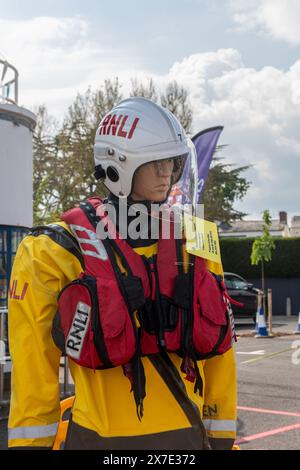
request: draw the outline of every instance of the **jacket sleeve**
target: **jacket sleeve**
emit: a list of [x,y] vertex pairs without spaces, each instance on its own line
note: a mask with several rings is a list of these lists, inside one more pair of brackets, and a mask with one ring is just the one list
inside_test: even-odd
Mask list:
[[27,236],[20,244],[12,270],[9,294],[9,342],[12,361],[12,384],[10,410],[8,428],[8,442],[9,448],[19,447],[52,447],[56,435],[60,413],[59,372],[60,352],[53,342],[51,334],[52,320],[56,310],[56,302],[58,293],[66,283],[77,277],[80,271],[79,261],[70,253],[45,235],[36,236]]
[[203,422],[207,432],[212,449],[232,449],[236,435],[237,405],[237,396],[236,369],[234,352],[233,347],[225,353],[204,361],[205,391],[203,413]]
[[[237,402],[237,387],[236,368],[234,351],[233,347],[225,353],[204,361],[203,369],[205,378],[205,391],[203,413],[203,420],[209,439],[212,449],[231,449],[236,438]],[[208,261],[207,264],[208,269],[218,275],[223,275],[223,268],[221,264]]]

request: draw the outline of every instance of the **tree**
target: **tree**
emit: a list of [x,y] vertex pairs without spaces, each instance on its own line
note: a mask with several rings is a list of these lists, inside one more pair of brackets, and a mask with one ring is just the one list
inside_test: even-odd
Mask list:
[[132,79],[131,84],[132,84],[130,96],[143,97],[151,100],[170,110],[178,119],[187,133],[191,135],[192,119],[192,109],[189,103],[187,90],[175,81],[168,84],[164,93],[161,93],[160,98],[155,83],[151,77],[146,84],[136,79]]
[[118,76],[113,80],[109,79],[105,80],[103,85],[94,93],[93,102],[90,112],[91,112],[91,117],[94,123],[94,127],[96,127],[108,111],[112,109],[117,103],[121,101],[123,97],[121,93],[121,85],[119,82]]
[[187,90],[183,87],[178,85],[179,84],[175,81],[167,85],[165,93],[161,94],[161,105],[166,108],[170,110],[178,119],[187,133],[190,134],[192,133],[192,122],[193,116],[191,107],[188,101],[188,94]]
[[269,210],[263,210],[263,231],[262,236],[256,239],[252,245],[251,260],[251,265],[257,265],[261,263],[262,282],[263,300],[263,306],[264,312],[266,312],[265,297],[264,262],[269,262],[272,258],[272,252],[275,248],[274,240],[270,234],[269,230],[272,222]]
[[[204,204],[205,216],[206,219],[212,221],[218,220],[224,222],[228,222],[234,220],[241,219],[247,214],[234,209],[234,204],[237,200],[241,200],[245,195],[250,185],[250,184],[241,174],[251,166],[243,166],[234,168],[232,164],[228,164],[222,163],[222,158],[220,157],[214,156],[207,180],[204,187],[202,204]],[[217,149],[217,154],[225,147],[220,145]]]
[[154,82],[152,78],[150,78],[146,84],[137,80],[138,79],[132,79],[131,82],[131,89],[130,96],[133,97],[143,97],[151,100],[157,103],[158,101],[158,96],[156,88]]
[[39,106],[36,112],[37,122],[33,138],[33,201],[34,221],[35,225],[49,221],[49,215],[54,212],[53,183],[55,176],[55,165],[57,153],[57,148],[55,134],[59,125],[54,118],[49,115],[45,106]]

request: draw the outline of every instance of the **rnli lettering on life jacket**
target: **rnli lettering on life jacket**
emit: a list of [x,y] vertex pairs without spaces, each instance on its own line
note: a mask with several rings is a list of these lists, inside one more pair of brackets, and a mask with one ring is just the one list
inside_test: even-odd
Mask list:
[[66,343],[66,353],[77,360],[80,356],[84,340],[87,332],[90,316],[91,307],[83,302],[78,302],[74,316],[73,320]]
[[81,248],[81,250],[84,256],[92,256],[101,260],[107,260],[108,256],[102,242],[97,237],[96,233],[86,228],[76,224],[71,224],[69,226],[77,240]]

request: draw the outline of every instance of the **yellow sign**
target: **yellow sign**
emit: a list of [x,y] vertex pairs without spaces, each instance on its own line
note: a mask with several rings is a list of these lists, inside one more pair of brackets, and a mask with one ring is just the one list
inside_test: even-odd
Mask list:
[[220,248],[219,243],[218,232],[216,224],[185,213],[184,216],[185,233],[187,241],[186,246],[187,252],[193,255],[221,264]]

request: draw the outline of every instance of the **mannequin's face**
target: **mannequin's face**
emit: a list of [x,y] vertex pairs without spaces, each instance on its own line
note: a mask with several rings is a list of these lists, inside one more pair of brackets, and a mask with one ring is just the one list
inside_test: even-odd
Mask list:
[[151,162],[140,167],[136,172],[134,177],[133,190],[131,196],[134,201],[140,201],[144,200],[156,202],[161,202],[165,200],[171,185],[171,178],[174,167],[174,159],[167,159],[156,162]]

